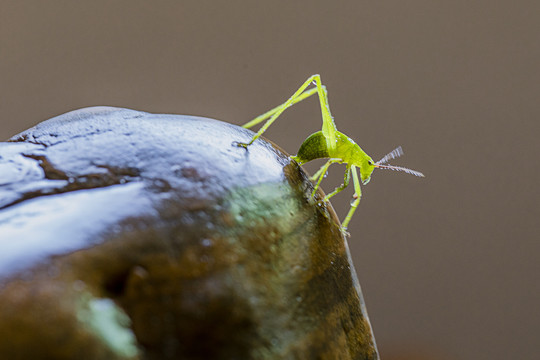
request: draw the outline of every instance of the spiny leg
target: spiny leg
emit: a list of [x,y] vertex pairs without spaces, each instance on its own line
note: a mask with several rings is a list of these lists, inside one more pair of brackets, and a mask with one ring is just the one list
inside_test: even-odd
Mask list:
[[338,187],[331,193],[325,196],[324,200],[325,202],[329,200],[329,199],[337,194],[343,190],[348,186],[350,179],[351,169],[352,165],[347,165],[346,170],[344,177],[344,183],[342,184]]
[[353,196],[355,200],[354,201],[351,205],[351,207],[345,219],[342,223],[342,224],[341,228],[343,232],[346,232],[347,227],[355,211],[358,206],[361,199],[361,191],[360,182],[357,173],[356,168],[353,164],[351,167],[353,177],[353,181],[354,189],[355,191]]
[[[256,125],[269,118],[273,115],[283,107],[285,103],[279,105],[263,114],[250,121],[242,126],[244,128],[250,128]],[[290,105],[291,106],[317,93],[318,89],[316,87],[305,91],[295,99]],[[326,88],[323,84],[323,89],[326,93]]]
[[312,198],[314,198],[315,194],[317,191],[328,169],[331,164],[340,162],[343,160],[335,158],[332,158],[327,161],[310,179],[311,181],[315,181],[315,179],[318,179],[316,184],[312,192],[311,197]]
[[[244,127],[251,127],[261,122],[270,117],[254,136],[249,143],[237,143],[239,146],[246,147],[250,145],[262,135],[267,129],[277,118],[285,110],[292,105],[316,93],[318,94],[321,106],[321,109],[323,117],[323,132],[328,126],[328,118],[335,129],[335,126],[331,117],[328,104],[326,90],[323,86],[320,79],[320,75],[311,75],[302,85],[286,102],[260,116],[244,125]],[[303,91],[313,82],[315,82],[316,87],[305,92]],[[333,140],[335,140],[335,130],[332,134]]]

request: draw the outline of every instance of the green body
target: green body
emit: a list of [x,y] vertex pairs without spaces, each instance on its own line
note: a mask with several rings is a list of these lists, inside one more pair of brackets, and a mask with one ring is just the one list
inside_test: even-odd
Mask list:
[[375,167],[372,158],[363,151],[354,141],[344,134],[336,130],[335,134],[336,138],[336,145],[334,149],[328,147],[327,139],[321,131],[316,132],[309,136],[301,145],[297,155],[292,158],[300,164],[303,164],[315,159],[322,158],[328,158],[340,160],[336,162],[353,165],[359,168],[361,180],[364,185],[368,183],[371,175]]
[[[312,75],[302,85],[286,102],[270,110],[242,126],[248,128],[266,121],[249,143],[237,143],[237,145],[246,148],[259,138],[274,121],[289,107],[317,93],[320,103],[323,123],[321,131],[316,132],[309,136],[302,144],[297,155],[290,157],[301,165],[312,160],[320,158],[327,158],[328,160],[311,178],[315,183],[311,198],[314,198],[322,180],[331,164],[338,163],[346,164],[346,170],[343,184],[324,197],[325,202],[348,186],[352,174],[354,189],[353,200],[349,211],[341,226],[344,233],[360,201],[361,195],[360,180],[362,184],[367,184],[375,167],[382,168],[390,168],[394,170],[405,171],[417,176],[423,176],[423,174],[409,169],[381,164],[390,159],[401,155],[401,147],[395,150],[376,163],[349,137],[338,131],[330,112],[326,88],[323,86],[319,75]],[[358,180],[357,168],[361,174]],[[315,87],[308,89],[312,83]]]

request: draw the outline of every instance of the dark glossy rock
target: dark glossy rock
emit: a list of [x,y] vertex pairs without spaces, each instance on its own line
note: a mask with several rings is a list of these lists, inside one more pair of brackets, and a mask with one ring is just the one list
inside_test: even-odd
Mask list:
[[276,146],[262,139],[246,150],[232,144],[249,140],[253,132],[211,119],[177,115],[156,115],[124,109],[100,107],[79,110],[48,120],[0,145],[0,359],[259,359],[377,359],[377,352],[348,250],[332,209],[309,199],[312,186],[303,171]]

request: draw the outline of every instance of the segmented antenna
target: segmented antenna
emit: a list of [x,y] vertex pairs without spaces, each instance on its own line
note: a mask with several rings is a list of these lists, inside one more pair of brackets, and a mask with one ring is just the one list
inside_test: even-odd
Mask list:
[[386,155],[380,160],[375,164],[377,165],[384,164],[388,162],[390,160],[397,158],[402,155],[404,154],[404,153],[401,146],[398,146],[398,147]]
[[420,177],[425,177],[423,173],[414,170],[402,167],[389,165],[382,165],[376,164],[376,166],[377,168],[394,170],[395,171],[402,171],[407,173],[413,175]]

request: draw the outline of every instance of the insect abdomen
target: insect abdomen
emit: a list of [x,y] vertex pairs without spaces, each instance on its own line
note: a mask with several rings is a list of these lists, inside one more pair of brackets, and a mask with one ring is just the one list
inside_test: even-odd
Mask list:
[[309,136],[301,145],[297,155],[296,154],[295,160],[301,164],[305,163],[314,159],[321,158],[325,158],[329,157],[327,146],[326,139],[322,132],[318,131]]

